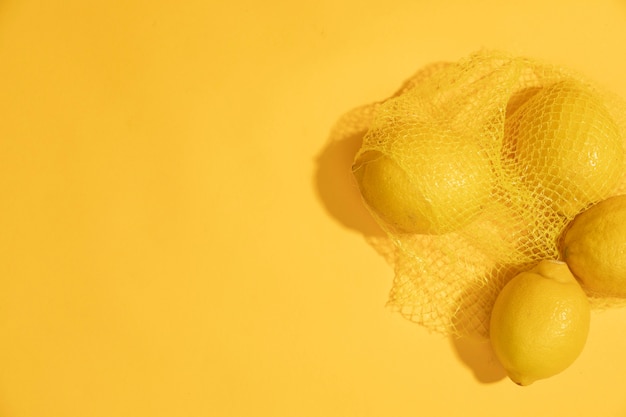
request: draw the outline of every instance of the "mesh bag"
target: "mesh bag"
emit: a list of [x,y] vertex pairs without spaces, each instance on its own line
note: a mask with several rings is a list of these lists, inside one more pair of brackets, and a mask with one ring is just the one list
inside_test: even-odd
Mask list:
[[[393,249],[395,275],[388,302],[389,306],[407,318],[437,332],[460,335],[470,333],[487,335],[490,311],[501,288],[515,275],[544,259],[560,259],[559,240],[570,221],[580,212],[594,203],[610,196],[626,193],[624,151],[626,134],[626,106],[620,98],[570,70],[530,59],[492,51],[481,51],[457,62],[429,67],[408,81],[398,93],[377,105],[371,125],[355,158],[353,172],[361,182],[370,161],[386,159],[379,178],[403,177],[392,186],[383,182],[377,186],[401,190],[394,207],[415,207],[417,216],[407,215],[405,210],[394,218],[383,215],[385,202],[361,187],[365,203],[386,234]],[[589,296],[594,308],[612,307],[623,301]],[[405,227],[404,219],[417,225],[415,230]]]

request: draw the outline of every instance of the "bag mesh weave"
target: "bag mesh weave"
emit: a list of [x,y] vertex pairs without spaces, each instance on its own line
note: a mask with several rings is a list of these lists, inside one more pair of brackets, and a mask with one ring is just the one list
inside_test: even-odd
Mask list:
[[[408,319],[437,332],[449,335],[477,333],[487,336],[491,308],[500,290],[509,279],[543,259],[561,259],[558,240],[576,214],[595,202],[610,196],[626,193],[626,171],[623,158],[617,166],[599,173],[590,188],[595,191],[582,195],[572,191],[572,185],[558,183],[552,188],[549,169],[541,169],[539,185],[533,175],[533,166],[550,167],[552,160],[536,161],[531,158],[545,158],[545,153],[528,151],[530,156],[522,157],[518,138],[520,129],[530,142],[542,140],[541,134],[518,125],[525,112],[541,112],[529,105],[534,96],[559,83],[581,88],[595,98],[590,105],[601,106],[607,118],[596,123],[614,123],[622,150],[626,136],[626,106],[620,98],[573,71],[527,58],[494,51],[481,51],[454,63],[432,66],[416,74],[398,93],[377,105],[373,121],[354,160],[369,152],[379,152],[391,158],[404,170],[417,162],[414,155],[447,152],[451,160],[464,157],[462,142],[471,140],[489,160],[493,181],[487,185],[489,199],[482,201],[466,201],[466,207],[479,206],[470,222],[445,233],[435,234],[406,233],[385,222],[375,210],[370,210],[387,235],[394,249],[394,278],[387,305]],[[622,304],[623,300],[589,296],[594,308],[604,308]],[[561,155],[565,152],[576,152],[578,144],[558,143],[559,149],[550,150],[549,155]],[[566,126],[574,133],[586,129],[586,123],[574,119]],[[577,203],[567,209],[553,204],[557,198]],[[557,111],[562,97],[549,97]],[[415,143],[415,135],[429,138]],[[451,147],[447,141],[456,141]]]

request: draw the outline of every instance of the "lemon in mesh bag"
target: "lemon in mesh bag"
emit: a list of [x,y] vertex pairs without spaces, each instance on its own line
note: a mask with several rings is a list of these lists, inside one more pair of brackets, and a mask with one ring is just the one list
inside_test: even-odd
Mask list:
[[388,153],[372,151],[361,154],[354,167],[354,173],[362,187],[362,195],[377,215],[397,232],[430,233],[444,233],[461,227],[476,217],[489,197],[493,182],[493,175],[488,157],[471,138],[464,138],[462,132],[449,132],[443,127],[422,126],[419,122],[407,121],[398,128],[403,132],[397,132],[398,126],[379,134],[397,141],[388,147]]
[[519,174],[536,194],[546,199],[554,210],[570,216],[575,214],[585,207],[608,196],[615,188],[621,176],[624,153],[619,127],[609,112],[601,96],[586,86],[571,80],[564,80],[544,87],[520,106],[506,122],[506,136],[514,142]]
[[564,259],[575,274],[583,284],[588,292],[597,296],[626,298],[626,195],[620,195],[604,200],[578,215],[571,223],[564,234],[561,246]]
[[559,236],[576,214],[598,201],[625,191],[624,160],[625,107],[622,100],[574,72],[531,59],[493,51],[481,51],[409,82],[400,93],[379,104],[373,121],[354,160],[353,171],[365,204],[387,234],[395,252],[395,276],[387,304],[409,319],[444,334],[488,333],[490,311],[500,290],[512,277],[544,259],[559,259]]

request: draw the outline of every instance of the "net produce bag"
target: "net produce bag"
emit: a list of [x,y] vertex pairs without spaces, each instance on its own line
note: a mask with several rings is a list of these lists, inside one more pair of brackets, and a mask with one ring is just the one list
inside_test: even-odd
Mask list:
[[[625,145],[626,131],[626,106],[621,98],[571,70],[524,57],[513,56],[499,51],[481,51],[453,63],[437,65],[420,72],[397,93],[377,106],[373,120],[354,159],[353,172],[366,205],[378,223],[385,231],[393,248],[394,278],[387,305],[409,319],[439,333],[460,335],[470,333],[488,334],[489,314],[499,291],[514,275],[545,259],[561,259],[559,241],[566,227],[579,212],[608,197],[626,193]],[[594,308],[612,306],[623,301],[590,296]]]

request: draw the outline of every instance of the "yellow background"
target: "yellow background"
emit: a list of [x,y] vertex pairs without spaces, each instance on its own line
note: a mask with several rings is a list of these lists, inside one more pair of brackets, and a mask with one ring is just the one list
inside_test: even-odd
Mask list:
[[549,416],[626,416],[625,309],[593,314],[589,342],[577,362],[563,374],[522,389],[507,380],[486,344],[472,339],[453,340],[426,331],[384,308],[394,271],[368,241],[379,232],[360,203],[348,170],[356,142],[344,125],[357,108],[389,96],[418,69],[432,62],[456,60],[481,48],[499,48],[575,68],[626,97],[626,2],[622,0],[438,1],[174,1],[152,0],[64,1],[0,0],[0,415],[4,417],[239,416]]

